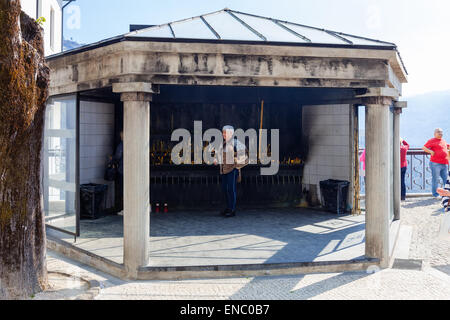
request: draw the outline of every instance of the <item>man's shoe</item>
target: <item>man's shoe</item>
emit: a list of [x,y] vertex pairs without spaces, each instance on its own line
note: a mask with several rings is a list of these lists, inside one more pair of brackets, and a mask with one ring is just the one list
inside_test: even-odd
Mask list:
[[226,218],[232,217],[236,216],[236,211],[228,211],[225,215]]
[[228,209],[226,209],[220,212],[221,217],[222,216],[226,216],[227,213],[232,212]]

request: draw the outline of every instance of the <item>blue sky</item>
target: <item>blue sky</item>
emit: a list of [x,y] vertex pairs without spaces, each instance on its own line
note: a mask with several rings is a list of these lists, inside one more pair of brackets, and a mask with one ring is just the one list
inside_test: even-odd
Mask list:
[[404,86],[404,97],[435,91],[450,90],[450,83],[447,76],[450,72],[448,57],[450,46],[449,36],[450,26],[450,1],[445,0],[285,0],[190,0],[186,1],[164,0],[78,0],[65,9],[65,21],[64,30],[66,39],[72,39],[80,43],[90,43],[128,32],[130,24],[161,24],[226,8],[290,21],[397,43],[409,73],[409,84]]

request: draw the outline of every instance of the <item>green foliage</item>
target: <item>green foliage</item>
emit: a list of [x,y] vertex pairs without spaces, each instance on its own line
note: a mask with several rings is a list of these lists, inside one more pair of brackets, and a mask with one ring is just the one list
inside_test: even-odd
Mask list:
[[36,21],[38,24],[42,26],[46,21],[45,17],[39,17]]

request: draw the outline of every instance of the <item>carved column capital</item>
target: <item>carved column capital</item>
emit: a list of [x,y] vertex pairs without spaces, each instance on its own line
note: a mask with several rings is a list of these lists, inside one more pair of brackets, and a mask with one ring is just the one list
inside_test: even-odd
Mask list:
[[398,90],[391,88],[368,88],[366,93],[357,96],[355,97],[361,99],[362,104],[366,105],[377,106],[375,105],[382,106],[390,106],[394,104],[394,102],[398,100],[400,94],[399,94]]
[[121,100],[122,102],[127,101],[152,101],[152,95],[151,93],[139,92],[123,92],[125,93],[121,93]]
[[390,97],[383,96],[380,96],[376,97],[367,97],[362,99],[363,104],[367,106],[391,106],[393,103],[393,99]]
[[113,83],[113,92],[117,93],[121,93],[121,101],[152,101],[152,94],[159,93],[154,91],[152,83],[146,82],[125,82],[121,83]]
[[394,113],[398,115],[402,114],[402,108],[398,108],[394,107]]

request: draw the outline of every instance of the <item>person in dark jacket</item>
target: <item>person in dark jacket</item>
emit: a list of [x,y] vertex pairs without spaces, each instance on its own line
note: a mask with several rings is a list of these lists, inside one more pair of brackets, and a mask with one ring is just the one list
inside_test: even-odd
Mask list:
[[249,161],[245,145],[238,140],[234,135],[234,127],[228,125],[223,127],[222,133],[223,135],[223,145],[217,150],[214,162],[215,165],[219,165],[222,188],[226,201],[226,209],[220,213],[222,216],[229,217],[234,217],[236,214],[236,203],[237,199],[236,186],[241,169],[247,165],[248,165]]
[[116,166],[117,166],[117,177],[115,187],[116,185],[116,203],[119,210],[118,215],[123,215],[123,131],[120,132],[120,137],[121,141],[120,142],[117,146],[115,152],[113,156],[110,156],[110,159],[114,161]]

